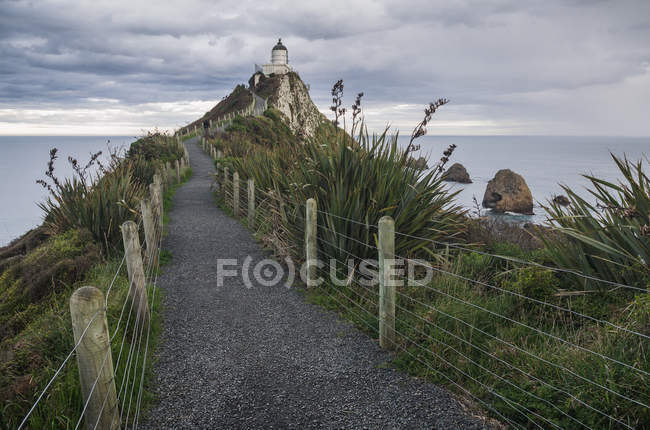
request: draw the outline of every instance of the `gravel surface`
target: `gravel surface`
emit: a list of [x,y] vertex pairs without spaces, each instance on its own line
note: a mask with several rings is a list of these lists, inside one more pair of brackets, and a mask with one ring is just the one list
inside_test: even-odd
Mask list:
[[241,276],[225,278],[223,286],[217,286],[217,258],[237,258],[240,262],[249,255],[256,261],[269,257],[244,227],[216,207],[210,188],[213,163],[195,143],[188,145],[194,175],[176,194],[163,247],[173,252],[171,263],[163,269],[158,285],[165,291],[164,327],[155,367],[154,393],[159,400],[141,425],[146,428],[396,428],[481,429],[487,427],[482,420],[472,416],[446,390],[398,372],[389,366],[391,355],[381,350],[376,342],[333,313],[305,302],[299,293],[283,286],[246,288]]

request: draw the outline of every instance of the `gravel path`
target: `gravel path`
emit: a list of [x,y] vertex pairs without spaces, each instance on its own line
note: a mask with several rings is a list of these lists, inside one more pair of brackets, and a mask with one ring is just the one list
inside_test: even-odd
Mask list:
[[380,350],[377,343],[331,312],[305,302],[299,293],[283,286],[246,288],[241,277],[227,277],[222,287],[217,286],[217,258],[237,258],[240,262],[249,255],[258,260],[269,257],[243,226],[217,208],[210,190],[212,163],[196,144],[188,144],[194,175],[176,194],[164,247],[172,252],[171,264],[164,268],[159,284],[166,294],[162,340],[155,367],[154,391],[159,400],[142,425],[146,428],[396,428],[477,429],[486,428],[481,420],[472,416],[445,390],[395,371],[387,365],[391,355]]

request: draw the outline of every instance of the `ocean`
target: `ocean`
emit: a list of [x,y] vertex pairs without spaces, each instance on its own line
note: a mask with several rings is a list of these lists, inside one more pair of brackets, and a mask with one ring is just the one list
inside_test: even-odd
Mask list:
[[[564,194],[560,184],[566,185],[584,197],[589,196],[584,187],[590,182],[581,175],[587,174],[614,181],[621,177],[610,153],[620,156],[626,155],[630,160],[637,160],[643,156],[650,163],[650,137],[597,137],[533,136],[426,136],[415,140],[421,147],[420,151],[414,153],[413,157],[425,156],[428,160],[428,166],[433,167],[442,156],[443,151],[451,144],[457,145],[446,167],[458,162],[465,166],[473,183],[469,184],[448,183],[451,190],[459,190],[458,203],[465,207],[474,209],[473,196],[481,204],[488,181],[501,169],[509,169],[521,175],[527,183],[534,200],[534,215],[505,214],[501,215],[491,214],[482,208],[483,214],[500,217],[509,222],[525,222],[542,223],[546,222],[546,215],[540,204],[544,204],[558,194]],[[409,137],[400,136],[399,141],[400,146],[407,147]]]
[[45,177],[50,149],[56,147],[58,151],[58,158],[55,163],[55,176],[60,178],[72,176],[72,169],[67,159],[70,156],[77,158],[79,162],[85,165],[92,153],[103,151],[102,157],[106,159],[108,152],[108,142],[114,148],[127,147],[136,139],[129,136],[109,136],[103,137],[87,136],[0,136],[0,246],[4,246],[30,229],[40,225],[43,219],[43,214],[37,203],[45,200],[49,192],[36,182],[37,179],[49,179]]
[[[561,192],[560,182],[580,191],[589,182],[580,175],[586,173],[615,181],[619,176],[609,152],[636,160],[643,156],[650,157],[650,137],[636,138],[616,137],[494,136],[425,136],[416,141],[422,147],[414,156],[426,156],[429,160],[429,166],[433,166],[450,143],[458,145],[447,166],[459,161],[468,169],[473,184],[448,184],[451,189],[461,189],[458,199],[459,204],[469,208],[473,207],[472,196],[481,202],[487,183],[499,169],[508,168],[523,176],[531,190],[535,202],[534,215],[503,215],[508,221],[544,223],[545,215],[539,204]],[[66,157],[73,156],[83,163],[89,159],[91,153],[101,150],[107,153],[107,145],[126,148],[136,138],[128,136],[112,136],[100,137],[76,136],[70,137],[24,136],[18,137],[0,136],[0,247],[42,222],[42,212],[36,204],[47,197],[47,190],[36,183],[36,179],[44,179],[51,148],[56,147],[59,151],[59,158],[55,165],[55,172],[59,177],[70,176],[72,171]],[[399,141],[403,147],[408,143],[408,137],[402,136]]]

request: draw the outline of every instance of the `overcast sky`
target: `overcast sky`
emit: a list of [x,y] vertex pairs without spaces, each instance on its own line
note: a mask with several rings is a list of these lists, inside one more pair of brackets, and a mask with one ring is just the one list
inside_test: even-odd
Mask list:
[[267,63],[278,36],[288,48],[290,63],[311,87],[311,97],[328,117],[329,89],[338,78],[345,81],[345,105],[351,105],[356,93],[363,90],[366,121],[375,130],[389,123],[406,133],[421,117],[424,105],[442,96],[452,101],[438,112],[429,134],[462,134],[650,135],[650,1],[457,0],[317,1],[154,1],[0,1],[0,134],[95,134],[99,135],[138,134],[153,127],[174,128],[198,117],[253,73],[254,63]]

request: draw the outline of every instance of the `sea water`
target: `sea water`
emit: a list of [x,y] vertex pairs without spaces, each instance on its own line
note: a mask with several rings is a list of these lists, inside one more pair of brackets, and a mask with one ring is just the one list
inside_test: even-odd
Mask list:
[[[472,184],[447,184],[451,190],[459,190],[458,203],[468,208],[473,208],[473,196],[481,203],[487,183],[498,170],[508,168],[523,176],[531,191],[535,202],[534,215],[505,215],[509,220],[520,222],[545,222],[545,213],[540,206],[555,195],[563,193],[560,183],[582,192],[588,181],[581,174],[591,174],[609,180],[616,180],[621,177],[611,157],[610,152],[620,156],[626,154],[632,161],[644,156],[650,157],[650,137],[636,138],[616,137],[480,136],[426,136],[416,140],[421,149],[412,156],[427,156],[429,166],[434,166],[448,146],[453,144],[457,146],[447,166],[459,161],[465,166],[472,180]],[[135,138],[126,136],[100,137],[55,137],[33,136],[16,137],[0,136],[0,246],[5,245],[18,236],[41,223],[43,214],[36,204],[47,198],[48,191],[36,183],[36,179],[45,179],[50,149],[56,147],[59,151],[54,173],[59,177],[68,177],[73,173],[66,157],[71,156],[85,164],[92,153],[102,150],[106,154],[109,145],[114,148],[126,148]],[[399,140],[400,145],[405,147],[408,143],[408,137],[402,136]]]
[[36,205],[47,198],[49,192],[36,182],[37,179],[50,180],[45,175],[49,158],[49,153],[52,148],[58,148],[58,158],[55,162],[54,174],[59,178],[71,177],[73,170],[68,160],[68,156],[78,159],[79,163],[85,166],[93,152],[103,151],[102,158],[107,161],[109,145],[114,149],[127,148],[135,138],[124,136],[100,137],[90,136],[76,136],[72,137],[60,136],[53,137],[43,136],[0,136],[0,246],[5,245],[30,229],[40,225],[43,219],[43,211]]
[[[541,205],[546,205],[548,200],[559,194],[566,194],[560,185],[565,185],[592,201],[585,187],[591,182],[582,175],[592,175],[609,181],[618,181],[622,177],[610,154],[627,157],[634,162],[645,157],[646,169],[650,168],[650,137],[590,137],[530,136],[425,136],[415,141],[422,148],[412,155],[416,158],[425,155],[431,168],[442,158],[443,151],[453,143],[456,147],[446,167],[458,162],[465,166],[472,180],[472,184],[447,183],[451,190],[461,190],[457,197],[458,203],[475,213],[473,197],[481,204],[488,181],[501,169],[509,169],[521,175],[527,183],[534,200],[534,215],[522,215],[512,214],[498,215],[481,208],[482,214],[501,217],[508,221],[542,223],[546,221],[546,215]],[[408,144],[408,137],[400,136],[399,145],[405,148]]]

